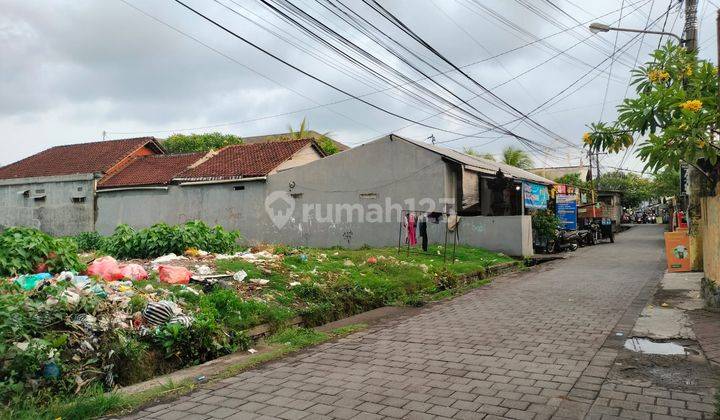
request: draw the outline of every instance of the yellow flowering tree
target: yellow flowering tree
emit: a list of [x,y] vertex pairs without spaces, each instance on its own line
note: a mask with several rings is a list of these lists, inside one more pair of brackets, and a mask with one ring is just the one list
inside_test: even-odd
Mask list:
[[685,162],[708,174],[698,167],[698,161],[705,160],[716,166],[720,149],[717,138],[719,117],[717,107],[718,82],[717,69],[708,61],[698,60],[695,53],[675,44],[669,43],[651,55],[652,60],[632,71],[631,83],[635,88],[636,96],[624,100],[618,107],[618,120],[611,123],[601,122],[590,124],[590,131],[584,134],[583,141],[591,150],[617,152],[632,145],[635,138],[648,136],[645,141],[638,145],[637,154],[646,164],[645,169],[656,172],[665,167],[678,168],[681,162]]

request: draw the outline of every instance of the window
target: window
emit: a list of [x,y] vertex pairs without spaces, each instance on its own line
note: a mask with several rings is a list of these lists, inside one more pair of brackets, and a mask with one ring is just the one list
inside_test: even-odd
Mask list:
[[245,186],[243,185],[237,185],[232,188],[236,191],[240,191],[245,190]]
[[293,199],[297,199],[302,198],[303,194],[304,193],[291,193],[290,195]]
[[72,200],[73,203],[84,203],[86,201],[86,197],[73,197]]
[[35,194],[36,194],[40,195],[45,194],[45,189],[37,189],[35,190]]
[[378,195],[377,193],[360,193],[360,198],[363,199],[377,199]]
[[83,191],[83,187],[81,186],[79,187],[77,187],[77,191],[79,192]]

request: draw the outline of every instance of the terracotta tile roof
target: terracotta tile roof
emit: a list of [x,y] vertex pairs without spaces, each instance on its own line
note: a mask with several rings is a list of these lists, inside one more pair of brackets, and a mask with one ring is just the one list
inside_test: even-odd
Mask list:
[[274,142],[234,145],[223,148],[214,156],[193,168],[189,169],[176,178],[186,180],[214,180],[261,176],[265,176],[308,144],[315,144],[311,138],[302,140],[282,141]]
[[179,174],[188,169],[189,166],[202,158],[207,153],[202,152],[198,153],[173,154],[165,155],[151,155],[139,157],[134,160],[125,167],[117,172],[102,179],[98,184],[98,189],[154,185],[167,185]]
[[[292,139],[291,133],[287,133],[271,134],[246,137],[242,137],[242,141],[246,144],[263,143],[275,141],[288,141]],[[313,130],[306,131],[306,138],[311,138],[316,140],[322,137],[324,135]],[[350,149],[350,147],[340,142],[330,138],[331,142],[338,148],[338,151],[344,151]]]
[[162,148],[153,136],[127,139],[95,142],[58,146],[46,150],[16,162],[0,168],[0,179],[7,179],[77,174],[86,173],[105,172],[138,149],[151,142],[158,152],[162,152]]

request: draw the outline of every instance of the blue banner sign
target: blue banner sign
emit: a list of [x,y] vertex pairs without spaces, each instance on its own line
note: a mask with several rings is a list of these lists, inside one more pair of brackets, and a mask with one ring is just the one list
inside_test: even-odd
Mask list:
[[526,209],[547,209],[547,205],[549,197],[547,186],[530,182],[523,182],[523,193],[524,205]]
[[575,195],[558,194],[556,197],[556,215],[560,221],[560,228],[568,230],[577,230],[577,203]]

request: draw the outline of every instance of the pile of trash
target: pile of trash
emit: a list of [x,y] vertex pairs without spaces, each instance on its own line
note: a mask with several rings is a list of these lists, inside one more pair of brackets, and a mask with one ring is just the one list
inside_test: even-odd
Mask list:
[[[164,355],[167,334],[188,339],[212,340],[200,336],[208,331],[204,323],[197,332],[186,335],[177,332],[168,333],[168,328],[192,329],[202,309],[197,304],[202,297],[219,288],[235,290],[263,288],[270,280],[250,277],[244,270],[232,273],[217,273],[216,259],[237,258],[251,262],[264,273],[276,269],[283,259],[267,251],[238,253],[230,256],[212,254],[199,250],[190,249],[183,255],[170,254],[151,260],[118,261],[109,255],[94,259],[88,264],[86,272],[34,273],[0,280],[0,317],[5,311],[8,319],[15,313],[18,317],[17,326],[11,330],[0,328],[0,346],[8,349],[0,359],[0,382],[23,383],[36,391],[46,387],[60,387],[77,393],[92,383],[102,383],[108,390],[113,387],[128,361],[121,350],[128,340],[142,340],[166,358],[173,355]],[[237,347],[242,331],[224,330],[217,332],[220,341],[225,340],[226,353]],[[212,345],[208,352],[222,350],[222,345]],[[0,391],[0,403],[8,398]],[[174,361],[180,367],[188,360]],[[239,298],[248,298],[247,294],[237,293]],[[165,360],[161,365],[172,364]]]

